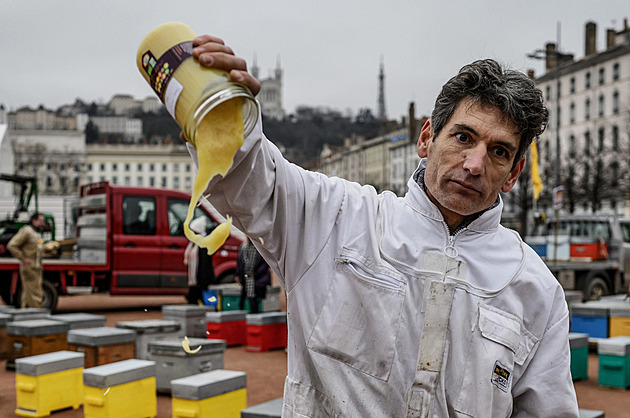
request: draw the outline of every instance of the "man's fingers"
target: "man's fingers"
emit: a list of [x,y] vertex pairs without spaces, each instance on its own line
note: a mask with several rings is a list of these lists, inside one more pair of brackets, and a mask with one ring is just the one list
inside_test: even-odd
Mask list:
[[235,69],[230,71],[229,76],[230,74],[230,80],[243,85],[247,87],[255,97],[258,94],[261,88],[260,82],[256,79],[250,74],[246,71],[236,70]]

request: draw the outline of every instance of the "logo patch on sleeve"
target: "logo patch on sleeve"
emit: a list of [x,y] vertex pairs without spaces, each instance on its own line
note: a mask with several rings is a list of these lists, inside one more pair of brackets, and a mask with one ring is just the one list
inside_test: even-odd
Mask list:
[[511,383],[512,371],[506,367],[500,362],[496,361],[493,369],[491,381],[493,384],[503,391],[507,393],[510,387]]

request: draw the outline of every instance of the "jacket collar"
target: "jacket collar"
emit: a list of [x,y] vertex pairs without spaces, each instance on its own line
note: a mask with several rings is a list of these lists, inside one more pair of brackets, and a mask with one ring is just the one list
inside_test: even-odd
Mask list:
[[[405,199],[410,205],[428,217],[437,221],[445,223],[443,215],[427,195],[424,179],[424,174],[426,167],[426,158],[422,158],[416,170],[408,182],[408,192]],[[499,195],[493,205],[489,208],[483,211],[458,228],[458,230],[465,228],[469,230],[480,232],[489,232],[499,227],[503,206],[502,198]],[[457,231],[451,231],[452,234]]]

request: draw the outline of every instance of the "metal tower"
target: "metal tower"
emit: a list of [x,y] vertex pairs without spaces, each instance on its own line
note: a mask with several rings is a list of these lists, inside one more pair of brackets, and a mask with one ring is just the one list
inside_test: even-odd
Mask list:
[[378,104],[377,109],[378,107],[378,118],[381,120],[387,120],[385,101],[385,93],[384,78],[385,80],[384,69],[383,57],[382,55],[380,60],[379,83],[379,87]]

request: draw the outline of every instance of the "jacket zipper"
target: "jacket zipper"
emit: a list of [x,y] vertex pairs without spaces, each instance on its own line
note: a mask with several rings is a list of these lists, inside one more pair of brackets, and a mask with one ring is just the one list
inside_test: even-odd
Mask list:
[[[385,288],[398,291],[402,286],[400,282],[394,278],[384,275],[376,273],[368,268],[365,264],[354,258],[348,257],[336,257],[334,261],[347,265],[357,276],[366,281],[371,282]],[[370,274],[366,274],[369,270]]]

